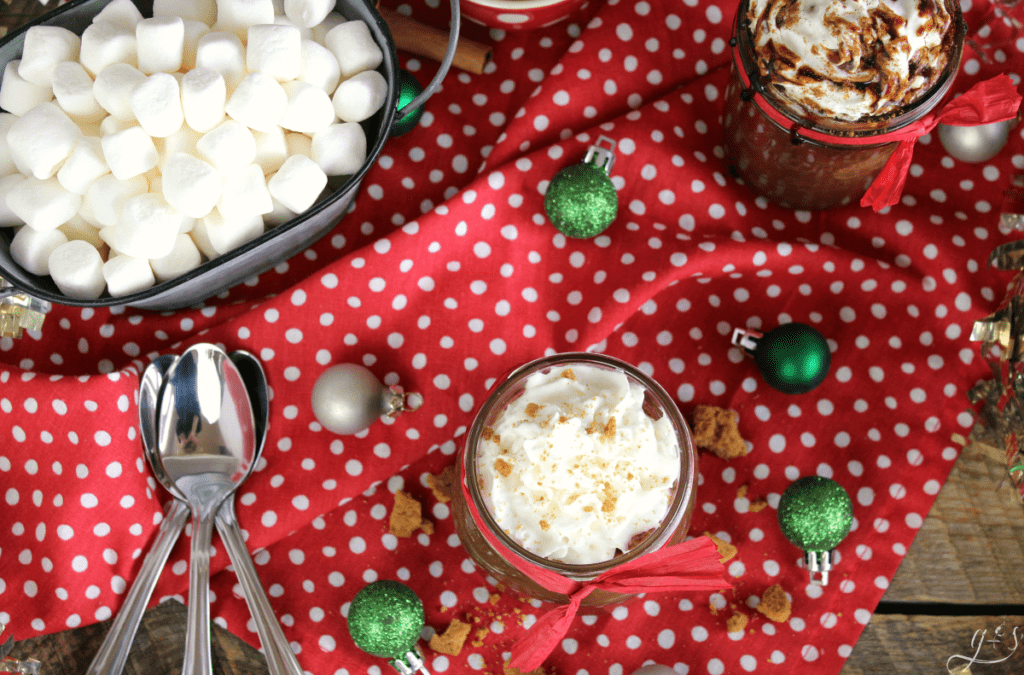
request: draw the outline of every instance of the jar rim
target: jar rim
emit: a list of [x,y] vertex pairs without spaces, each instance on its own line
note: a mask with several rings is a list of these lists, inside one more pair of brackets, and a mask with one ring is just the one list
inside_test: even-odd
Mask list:
[[[954,51],[938,79],[925,93],[899,113],[854,121],[850,121],[818,117],[797,110],[765,84],[755,62],[752,34],[745,16],[750,0],[740,0],[733,24],[733,65],[744,72],[751,88],[776,112],[792,123],[793,127],[833,137],[869,138],[895,132],[917,121],[941,103],[952,86],[960,67],[967,28],[959,3],[955,0],[945,0],[952,9],[955,23]],[[781,126],[778,122],[769,116],[771,123]]]
[[[469,494],[483,522],[477,524],[488,529],[512,553],[530,564],[553,571],[573,580],[589,580],[606,571],[659,549],[668,541],[696,490],[696,452],[689,426],[671,397],[660,384],[629,363],[608,355],[585,352],[563,352],[533,360],[511,369],[491,389],[475,416],[467,436],[462,464],[465,470],[464,478]],[[515,541],[498,526],[479,489],[477,466],[477,451],[485,426],[496,406],[510,390],[522,383],[527,375],[552,367],[570,365],[574,363],[619,370],[643,386],[656,400],[660,407],[671,419],[679,441],[680,471],[676,489],[663,519],[658,528],[640,543],[622,554],[598,563],[578,564],[556,561],[534,554]]]

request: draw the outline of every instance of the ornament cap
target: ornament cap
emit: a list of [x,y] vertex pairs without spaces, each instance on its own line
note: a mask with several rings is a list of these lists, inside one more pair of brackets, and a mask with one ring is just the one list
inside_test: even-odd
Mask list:
[[807,551],[804,558],[805,566],[808,570],[811,583],[816,585],[827,586],[829,574],[833,566],[832,559],[833,551]]
[[617,143],[612,139],[599,134],[597,141],[589,147],[583,161],[603,169],[606,175],[610,175],[610,173],[615,161],[615,156],[614,151]]

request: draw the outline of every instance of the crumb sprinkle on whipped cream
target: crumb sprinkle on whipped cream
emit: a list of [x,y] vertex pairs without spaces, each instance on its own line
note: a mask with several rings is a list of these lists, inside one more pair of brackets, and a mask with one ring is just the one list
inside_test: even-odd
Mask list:
[[534,374],[527,379],[524,391],[484,430],[477,461],[481,493],[499,528],[528,551],[550,560],[575,564],[591,564],[610,560],[619,552],[627,551],[660,525],[667,512],[680,474],[680,450],[674,429],[666,415],[655,421],[643,412],[644,388],[619,371],[576,364]]
[[759,71],[768,84],[805,114],[847,121],[858,121],[890,115],[915,102],[931,89],[941,76],[953,53],[957,25],[949,4],[944,0],[750,0],[746,17],[754,43]]

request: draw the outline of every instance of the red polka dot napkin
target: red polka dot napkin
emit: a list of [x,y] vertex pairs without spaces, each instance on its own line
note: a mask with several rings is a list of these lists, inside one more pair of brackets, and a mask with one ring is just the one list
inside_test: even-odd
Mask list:
[[[813,214],[773,207],[731,178],[722,156],[719,114],[728,73],[731,3],[617,0],[592,4],[573,20],[531,32],[501,34],[468,24],[466,35],[494,43],[494,59],[482,76],[452,70],[413,132],[388,141],[347,214],[332,232],[300,254],[198,308],[160,314],[126,308],[87,310],[55,306],[41,332],[0,341],[0,490],[6,503],[0,544],[0,619],[18,639],[102,621],[117,612],[158,527],[166,497],[142,461],[136,405],[140,371],[151,358],[203,340],[250,351],[262,359],[272,391],[270,431],[262,461],[237,496],[237,509],[261,578],[302,666],[311,673],[347,675],[388,671],[386,663],[355,648],[344,620],[352,597],[367,583],[384,578],[403,580],[424,600],[428,635],[458,617],[474,628],[458,657],[424,650],[431,672],[498,672],[512,645],[545,609],[501,590],[471,562],[455,535],[449,505],[436,500],[424,479],[450,464],[489,385],[510,367],[553,351],[595,350],[632,362],[665,386],[687,416],[698,403],[735,409],[750,454],[728,462],[702,452],[693,533],[713,532],[739,549],[726,566],[735,589],[715,594],[650,595],[625,608],[583,613],[547,663],[559,675],[623,675],[652,660],[684,673],[840,672],[959,454],[951,436],[972,426],[965,393],[987,370],[968,337],[973,322],[995,309],[1008,279],[985,268],[989,252],[1014,236],[998,230],[1004,190],[1024,164],[1019,131],[992,161],[971,165],[950,158],[933,135],[918,144],[902,202],[881,214],[855,207]],[[775,520],[779,496],[795,478],[817,474],[838,480],[853,498],[855,520],[827,587],[809,584],[799,550],[783,539]],[[542,194],[555,172],[580,160],[600,134],[615,140],[619,217],[594,240],[568,240],[545,221]],[[384,381],[423,394],[424,406],[354,436],[338,437],[317,424],[309,402],[314,381],[329,364],[362,363]],[[735,327],[767,330],[791,320],[814,325],[833,347],[831,373],[818,389],[796,397],[772,390],[729,339]],[[985,4],[967,12],[985,50],[967,50],[956,90],[1003,71],[1020,80],[1021,45]],[[226,554],[215,536],[212,587],[214,621],[255,645],[259,642]],[[437,530],[400,539],[388,533],[388,516],[397,488],[419,498]],[[187,597],[187,537],[173,551],[153,601]],[[762,593],[776,583],[791,597],[792,617],[777,623],[755,611]],[[435,1],[402,9],[422,21],[442,26],[448,9]],[[437,65],[403,58],[401,63],[425,84]],[[749,619],[741,631],[728,632],[727,621],[739,614]]]

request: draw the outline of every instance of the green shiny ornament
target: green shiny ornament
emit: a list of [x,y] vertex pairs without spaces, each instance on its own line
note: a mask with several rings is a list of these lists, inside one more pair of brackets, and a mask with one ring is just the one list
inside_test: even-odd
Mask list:
[[424,626],[424,609],[421,601],[411,589],[400,582],[389,580],[381,580],[368,585],[359,592],[351,603],[348,615],[349,632],[357,646],[368,653],[397,661],[403,661],[408,654],[416,651],[415,647]]
[[[396,110],[400,111],[417,97],[423,90],[419,83],[413,75],[404,69],[399,69],[399,95]],[[401,136],[415,128],[423,114],[424,106],[419,106],[400,119],[395,120],[392,124],[390,132],[391,137]]]
[[818,476],[809,476],[798,479],[783,493],[779,503],[777,515],[781,531],[790,542],[805,552],[805,561],[813,581],[818,582],[814,575],[821,573],[821,585],[827,585],[828,573],[832,566],[831,553],[849,533],[853,516],[851,499],[845,489],[833,480]]
[[[558,172],[548,186],[545,197],[545,209],[549,219],[560,232],[571,238],[590,238],[596,236],[609,227],[617,215],[618,201],[616,191],[609,176],[615,157],[613,153],[615,142],[601,135],[595,145],[590,146],[583,162],[565,168]],[[610,143],[610,148],[603,147],[602,143]]]
[[808,392],[822,383],[828,374],[831,361],[831,353],[827,342],[820,332],[808,325],[794,322],[780,326],[766,334],[750,330],[736,329],[733,336],[733,343],[743,347],[752,354],[763,377],[770,386],[784,393],[797,394]]

